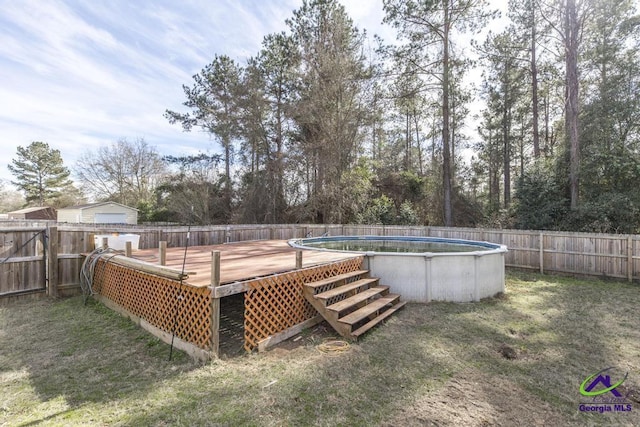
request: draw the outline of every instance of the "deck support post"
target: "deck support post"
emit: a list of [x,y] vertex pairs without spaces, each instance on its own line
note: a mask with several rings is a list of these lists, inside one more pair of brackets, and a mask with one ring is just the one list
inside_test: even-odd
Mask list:
[[131,257],[132,255],[132,242],[130,241],[126,241],[125,244],[125,253],[126,257]]
[[108,248],[108,237],[103,237],[102,240],[102,249],[105,250]]
[[211,327],[211,352],[215,357],[219,357],[219,345],[220,309],[220,298],[215,297],[215,288],[220,287],[220,251],[212,251],[211,254]]
[[167,241],[160,241],[159,244],[159,255],[160,265],[166,265]]
[[298,249],[297,251],[296,249],[296,269],[301,269],[303,264],[303,251]]

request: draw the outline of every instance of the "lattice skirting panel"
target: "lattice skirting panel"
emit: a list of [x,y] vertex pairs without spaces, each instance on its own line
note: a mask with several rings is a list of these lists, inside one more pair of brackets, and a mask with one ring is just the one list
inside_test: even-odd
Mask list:
[[107,262],[103,260],[99,260],[96,266],[93,281],[93,290],[104,297],[108,298],[134,315],[144,319],[151,324],[171,334],[202,349],[211,350],[211,290],[207,287],[195,287],[172,280]]
[[272,335],[292,327],[315,316],[317,312],[305,298],[303,294],[303,284],[324,279],[333,276],[358,270],[362,267],[363,256],[350,259],[275,275],[253,280],[248,283],[250,289],[245,294],[245,307],[244,324],[245,350],[250,351],[258,347],[259,342]]

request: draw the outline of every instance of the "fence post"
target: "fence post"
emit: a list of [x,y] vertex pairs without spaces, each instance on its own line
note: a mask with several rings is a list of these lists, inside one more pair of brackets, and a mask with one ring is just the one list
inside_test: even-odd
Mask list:
[[627,278],[629,282],[633,282],[633,241],[631,236],[628,236],[627,241]]
[[211,350],[215,357],[219,357],[219,338],[220,316],[220,298],[215,297],[215,290],[220,284],[220,251],[212,251],[211,254]]
[[543,264],[544,260],[544,233],[541,232],[539,235],[539,270],[541,274],[544,274],[544,268]]
[[47,264],[48,262],[48,293],[50,297],[58,297],[58,283],[59,279],[58,270],[58,228],[55,226],[50,226],[48,229],[49,241],[47,253],[48,257]]

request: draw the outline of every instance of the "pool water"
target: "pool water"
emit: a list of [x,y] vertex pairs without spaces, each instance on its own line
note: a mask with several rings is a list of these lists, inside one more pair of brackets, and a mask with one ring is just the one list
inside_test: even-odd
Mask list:
[[346,240],[305,242],[304,247],[334,250],[363,252],[412,253],[417,253],[430,252],[434,253],[457,252],[469,252],[476,251],[480,249],[477,245],[472,245],[456,243],[415,241],[385,240]]

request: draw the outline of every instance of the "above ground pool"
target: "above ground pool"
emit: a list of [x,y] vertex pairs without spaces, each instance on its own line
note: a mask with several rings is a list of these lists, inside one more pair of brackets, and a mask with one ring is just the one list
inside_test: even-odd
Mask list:
[[335,236],[289,240],[290,245],[298,248],[331,251],[342,251],[363,253],[365,257],[365,268],[371,271],[371,277],[380,277],[380,283],[390,286],[392,292],[400,294],[404,300],[416,302],[443,301],[464,302],[475,301],[504,292],[505,286],[505,273],[504,257],[507,250],[506,246],[485,242],[427,237],[387,236]]

